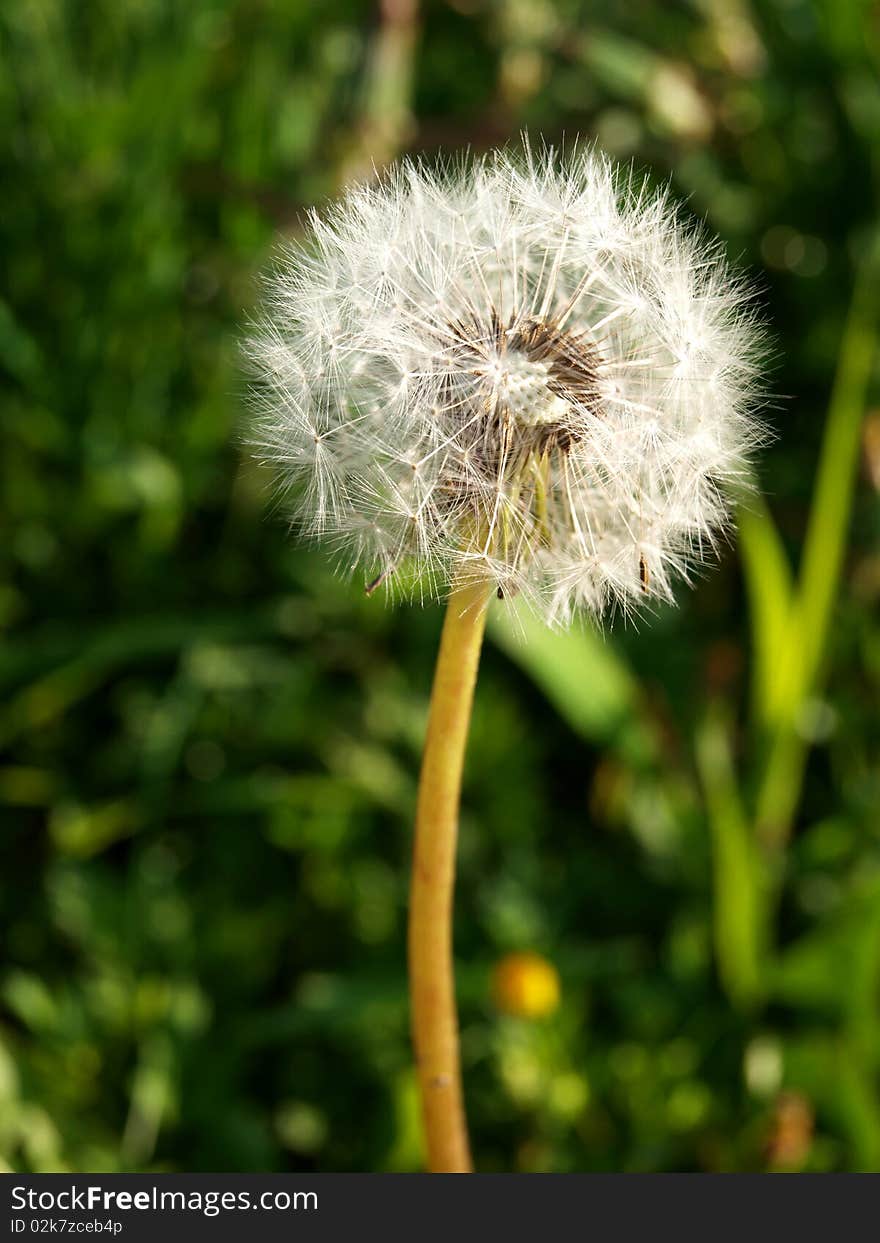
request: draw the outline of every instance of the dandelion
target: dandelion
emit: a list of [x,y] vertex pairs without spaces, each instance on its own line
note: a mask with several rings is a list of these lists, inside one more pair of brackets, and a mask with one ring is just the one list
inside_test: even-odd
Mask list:
[[536,952],[527,951],[507,954],[493,967],[491,981],[493,998],[497,1007],[504,1013],[532,1019],[541,1018],[551,1015],[558,1009],[561,992],[559,975],[554,965]]
[[362,570],[368,592],[383,588],[449,600],[434,684],[419,794],[409,940],[414,1033],[432,1169],[469,1169],[458,1063],[450,930],[455,841],[465,742],[488,598],[521,596],[552,625],[566,625],[579,612],[599,618],[672,597],[676,580],[687,580],[713,550],[729,520],[730,498],[747,480],[749,456],[763,436],[755,412],[762,339],[744,283],[729,270],[717,244],[683,223],[665,190],[653,191],[592,148],[535,151],[526,143],[523,150],[449,162],[438,168],[403,160],[376,184],[353,187],[323,215],[312,215],[306,240],[287,249],[269,283],[266,315],[248,347],[260,379],[256,425],[259,454],[277,468],[301,531],[334,548],[347,568]]

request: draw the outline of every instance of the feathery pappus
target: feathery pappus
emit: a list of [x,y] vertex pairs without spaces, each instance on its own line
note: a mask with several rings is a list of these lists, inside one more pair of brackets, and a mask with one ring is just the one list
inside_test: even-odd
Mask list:
[[665,189],[654,191],[592,147],[536,150],[525,147],[433,165],[404,159],[373,184],[355,185],[324,212],[311,214],[305,238],[287,246],[268,282],[265,312],[246,349],[258,378],[255,440],[259,455],[277,468],[302,530],[339,548],[348,566],[363,568],[368,589],[405,582],[423,596],[442,596],[463,577],[483,577],[501,597],[523,593],[551,624],[566,624],[579,609],[597,615],[672,596],[673,585],[711,552],[729,517],[731,493],[747,481],[749,454],[764,438],[756,412],[764,337],[747,286],[726,264],[719,244],[684,222]]

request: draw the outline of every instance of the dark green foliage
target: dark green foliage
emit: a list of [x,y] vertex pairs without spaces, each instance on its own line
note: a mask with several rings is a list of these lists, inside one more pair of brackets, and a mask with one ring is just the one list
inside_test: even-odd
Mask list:
[[[766,273],[762,300],[776,335],[776,440],[759,467],[785,555],[798,567],[835,372],[858,417],[876,341],[870,307],[846,340],[866,341],[868,365],[841,347],[854,285],[872,253],[880,127],[876,15],[866,0],[589,4],[574,0],[428,0],[411,28],[406,5],[228,0],[43,0],[6,6],[0,19],[2,464],[0,781],[2,876],[0,991],[0,1162],[14,1169],[383,1170],[420,1164],[404,987],[405,902],[414,793],[440,610],[385,606],[334,575],[322,555],[292,542],[246,449],[238,342],[274,239],[350,175],[401,150],[483,147],[528,127],[553,139],[580,132],[666,177],[745,263]],[[484,1169],[880,1169],[880,769],[879,415],[865,422],[865,448],[823,670],[791,698],[790,736],[813,744],[796,784],[790,844],[755,845],[770,726],[753,703],[756,629],[734,552],[676,610],[602,640],[539,634],[518,645],[499,615],[483,663],[463,807],[457,934],[466,1082],[477,1163]],[[542,952],[562,975],[562,1007],[543,1021],[495,1013],[488,981],[495,961],[521,948]],[[767,584],[758,544],[764,525],[745,544]]]

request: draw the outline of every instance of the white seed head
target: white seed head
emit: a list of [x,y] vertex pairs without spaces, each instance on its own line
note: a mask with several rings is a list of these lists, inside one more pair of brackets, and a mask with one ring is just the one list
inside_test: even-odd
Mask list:
[[748,479],[748,455],[763,437],[754,415],[763,337],[744,284],[730,273],[717,244],[683,223],[664,190],[653,192],[592,148],[538,152],[525,148],[433,167],[406,159],[375,184],[353,187],[323,215],[311,215],[307,239],[287,248],[269,282],[266,315],[247,347],[259,378],[256,440],[261,457],[277,466],[303,530],[333,543],[372,580],[413,585],[421,594],[440,595],[463,576],[485,576],[502,595],[524,592],[550,622],[567,622],[579,608],[597,614],[672,595],[672,583],[702,561],[728,520],[730,494]]

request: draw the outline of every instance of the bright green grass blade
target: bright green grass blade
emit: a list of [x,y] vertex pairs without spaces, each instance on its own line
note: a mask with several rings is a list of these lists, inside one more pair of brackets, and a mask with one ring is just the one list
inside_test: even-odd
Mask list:
[[778,531],[763,497],[757,495],[741,506],[738,516],[739,545],[748,597],[753,656],[752,689],[752,705],[754,717],[760,729],[778,721],[786,684],[785,653],[797,644],[793,633],[793,579],[790,565]]
[[838,596],[855,483],[862,419],[877,353],[878,321],[880,314],[880,234],[860,268],[843,340],[821,451],[815,493],[809,521],[795,608],[779,654],[786,653],[785,662],[793,661],[783,685],[784,698],[779,704],[780,724],[771,747],[757,799],[756,826],[760,839],[773,849],[786,843],[800,797],[807,746],[794,729],[804,701],[816,688],[825,654],[834,604]]
[[490,620],[489,633],[492,639],[536,684],[559,713],[575,731],[591,741],[609,744],[632,759],[643,761],[657,752],[657,742],[652,728],[641,709],[638,684],[611,642],[586,624],[561,632],[552,631],[526,608],[507,605],[504,610],[496,610]]
[[726,725],[719,712],[711,711],[696,734],[696,755],[711,832],[713,864],[713,930],[717,968],[723,988],[732,1002],[742,1008],[749,1008],[760,999],[763,989],[764,907],[762,877],[749,826],[736,784]]
[[870,382],[877,358],[880,305],[880,238],[879,234],[859,273],[841,349],[821,451],[813,503],[806,536],[799,593],[800,627],[804,643],[802,691],[807,694],[817,675],[824,654],[832,612],[838,593],[854,493],[862,421]]

